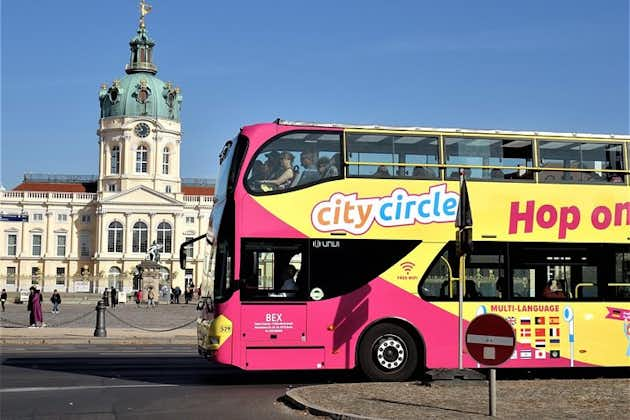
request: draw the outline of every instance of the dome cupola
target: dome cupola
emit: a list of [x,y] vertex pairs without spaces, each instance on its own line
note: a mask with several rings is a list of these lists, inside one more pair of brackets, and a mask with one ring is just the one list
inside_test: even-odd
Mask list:
[[130,61],[124,70],[127,74],[120,79],[114,80],[110,86],[102,84],[99,94],[101,109],[101,118],[125,116],[144,116],[150,118],[162,118],[179,121],[181,108],[182,96],[178,87],[174,87],[171,82],[164,82],[156,77],[157,67],[152,60],[153,49],[155,42],[149,37],[144,20],[152,7],[142,0],[140,6],[140,20],[136,35],[129,43],[131,51]]

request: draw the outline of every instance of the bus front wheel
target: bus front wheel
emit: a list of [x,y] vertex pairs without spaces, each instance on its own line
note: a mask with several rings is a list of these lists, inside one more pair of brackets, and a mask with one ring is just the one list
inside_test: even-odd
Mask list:
[[361,341],[358,354],[360,367],[366,376],[375,381],[404,381],[409,379],[416,370],[418,363],[418,352],[416,344],[410,334],[403,328],[395,324],[383,323],[375,326],[368,330]]

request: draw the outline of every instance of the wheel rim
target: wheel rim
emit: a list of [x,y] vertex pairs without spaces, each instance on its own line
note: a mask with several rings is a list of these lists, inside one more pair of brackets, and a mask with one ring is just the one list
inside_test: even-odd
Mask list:
[[406,363],[408,355],[407,347],[404,341],[399,337],[395,335],[388,335],[379,338],[375,343],[373,347],[373,355],[377,366],[381,369],[387,371],[391,371],[399,368]]

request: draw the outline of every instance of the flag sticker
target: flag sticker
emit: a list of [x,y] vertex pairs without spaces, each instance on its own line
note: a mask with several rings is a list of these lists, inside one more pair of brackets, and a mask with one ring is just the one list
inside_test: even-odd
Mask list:
[[537,350],[539,349],[535,350],[535,359],[546,359],[546,352],[543,350]]
[[546,345],[545,340],[536,340],[535,343],[535,347],[539,348],[543,347],[543,349]]
[[529,328],[522,328],[520,333],[521,337],[530,337],[531,335],[531,329]]
[[546,336],[544,328],[536,328],[535,331],[535,336],[538,337],[544,337]]
[[520,359],[531,359],[532,357],[532,351],[529,349],[525,350],[521,350],[520,353]]
[[545,323],[545,317],[535,317],[535,324],[538,325],[544,325]]
[[558,337],[560,335],[560,331],[558,327],[553,327],[549,329],[549,335],[553,337]]
[[520,324],[523,325],[529,325],[531,324],[531,320],[530,317],[522,317],[524,318],[520,318]]
[[551,316],[553,317],[549,317],[549,324],[552,325],[559,325],[559,317],[557,316]]
[[510,325],[514,327],[516,324],[516,318],[512,316],[507,317],[506,319]]
[[560,358],[560,351],[558,350],[552,350],[550,353],[550,358],[554,359],[555,358]]
[[558,338],[550,338],[549,342],[551,343],[549,344],[560,344],[560,339]]

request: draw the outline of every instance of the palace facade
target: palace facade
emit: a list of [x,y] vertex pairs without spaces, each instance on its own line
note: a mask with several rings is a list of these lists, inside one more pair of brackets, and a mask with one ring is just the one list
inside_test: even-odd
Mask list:
[[179,245],[186,240],[206,233],[215,187],[210,179],[181,179],[180,172],[181,123],[180,118],[182,96],[179,88],[156,77],[157,67],[152,60],[154,42],[149,36],[143,19],[147,11],[143,9],[136,35],[130,42],[130,60],[123,77],[101,87],[99,94],[101,116],[97,131],[99,150],[98,176],[26,175],[23,182],[11,191],[0,191],[0,287],[10,291],[25,290],[35,283],[41,285],[44,291],[87,292],[101,293],[107,286],[129,292],[141,286],[133,283],[133,273],[154,242],[160,247],[163,284],[183,287],[188,284],[200,285],[203,257],[198,249],[200,241],[186,251],[189,256],[186,272],[179,269]]

